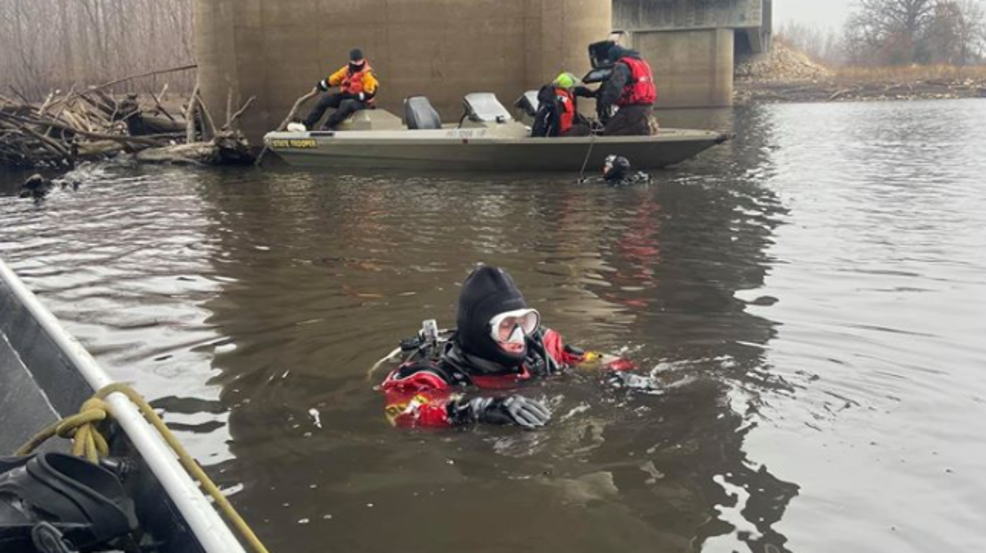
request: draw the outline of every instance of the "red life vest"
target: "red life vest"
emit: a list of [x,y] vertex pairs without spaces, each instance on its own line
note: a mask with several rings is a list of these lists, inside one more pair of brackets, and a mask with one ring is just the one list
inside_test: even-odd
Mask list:
[[576,111],[574,98],[567,90],[560,88],[555,88],[557,103],[560,107],[561,111],[559,115],[559,134],[563,134],[570,130],[574,123]]
[[372,68],[370,67],[368,62],[364,62],[362,70],[354,73],[347,68],[347,74],[340,86],[341,91],[355,96],[364,91],[364,86],[363,79],[364,75],[372,71]]
[[620,58],[619,63],[624,63],[630,68],[631,77],[624,87],[622,94],[615,104],[620,107],[634,105],[651,105],[657,100],[657,92],[650,66],[645,60],[629,57]]

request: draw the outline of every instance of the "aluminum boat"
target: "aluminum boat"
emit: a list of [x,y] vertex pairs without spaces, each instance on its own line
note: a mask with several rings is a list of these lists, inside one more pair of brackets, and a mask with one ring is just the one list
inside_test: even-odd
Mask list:
[[[594,171],[601,167],[606,157],[612,154],[627,157],[635,169],[655,169],[679,163],[729,139],[727,134],[707,130],[662,129],[654,136],[604,136],[531,138],[530,127],[517,119],[490,93],[473,93],[464,98],[464,114],[458,122],[445,125],[426,97],[419,96],[406,99],[404,119],[379,108],[359,111],[333,131],[270,132],[264,138],[265,146],[292,166],[344,168],[405,169],[432,171],[479,171],[490,172],[537,171],[578,172],[585,166]],[[527,100],[526,113],[536,108],[536,92],[527,92],[522,98]]]

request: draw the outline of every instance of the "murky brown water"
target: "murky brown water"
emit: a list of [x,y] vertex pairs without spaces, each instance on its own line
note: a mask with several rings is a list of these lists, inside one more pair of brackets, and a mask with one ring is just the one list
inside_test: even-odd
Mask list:
[[[986,102],[961,102],[784,106],[675,116],[682,123],[734,128],[737,140],[677,169],[658,172],[654,184],[618,189],[575,184],[573,175],[417,176],[395,174],[335,176],[284,170],[258,172],[112,166],[83,168],[78,192],[56,191],[40,206],[16,197],[12,175],[0,189],[0,254],[116,377],[136,383],[220,481],[274,552],[375,551],[975,551],[986,542],[986,371],[986,156]],[[390,429],[366,370],[428,317],[452,324],[458,284],[476,262],[505,265],[549,323],[575,342],[627,353],[668,385],[662,396],[632,395],[606,388],[594,375],[548,383],[534,392],[552,402],[557,417],[543,432],[490,428],[442,433]]]

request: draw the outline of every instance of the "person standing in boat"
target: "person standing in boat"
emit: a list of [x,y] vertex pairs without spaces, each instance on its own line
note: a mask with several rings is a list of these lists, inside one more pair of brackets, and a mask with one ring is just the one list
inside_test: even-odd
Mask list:
[[588,136],[590,132],[590,124],[578,111],[577,96],[594,97],[595,93],[582,86],[578,78],[570,72],[563,72],[553,82],[541,88],[538,95],[539,106],[534,118],[532,137],[549,137]]
[[[515,392],[516,388],[562,372],[566,368],[596,364],[616,373],[635,368],[632,362],[622,358],[599,355],[566,345],[558,332],[542,326],[539,311],[530,308],[508,272],[501,268],[480,265],[467,277],[460,292],[456,330],[440,337],[434,321],[428,321],[418,338],[402,343],[402,350],[414,352],[387,376],[381,387],[385,395],[385,412],[392,425],[404,427],[448,427],[479,423],[518,425],[531,430],[549,423],[551,412],[545,404]],[[428,322],[432,322],[432,330],[427,332]]]
[[305,130],[313,130],[328,108],[336,109],[329,117],[324,125],[324,129],[334,129],[353,113],[373,106],[379,84],[369,63],[365,58],[361,49],[357,48],[350,51],[350,63],[317,84],[319,91],[326,92],[335,87],[340,87],[339,92],[323,95],[304,121]]
[[[650,135],[656,133],[656,122],[653,116],[653,105],[658,97],[652,71],[649,65],[637,51],[625,48],[615,43],[610,50],[608,58],[614,63],[612,74],[598,91],[600,120],[605,126],[604,135],[615,136],[624,135]],[[611,115],[615,107],[617,111],[615,115]]]

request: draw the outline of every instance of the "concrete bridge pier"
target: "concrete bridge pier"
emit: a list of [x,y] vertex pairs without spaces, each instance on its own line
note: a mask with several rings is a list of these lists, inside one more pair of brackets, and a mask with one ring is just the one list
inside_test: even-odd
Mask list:
[[462,96],[472,92],[494,92],[507,107],[526,90],[537,88],[565,69],[582,75],[589,67],[587,44],[607,37],[612,19],[612,0],[193,0],[199,73],[204,100],[213,114],[224,113],[229,90],[237,103],[256,95],[257,101],[243,120],[243,127],[253,145],[281,122],[296,99],[310,90],[316,82],[347,62],[350,48],[361,47],[381,80],[378,106],[402,115],[404,97],[426,94],[446,121],[456,121],[462,114]]

